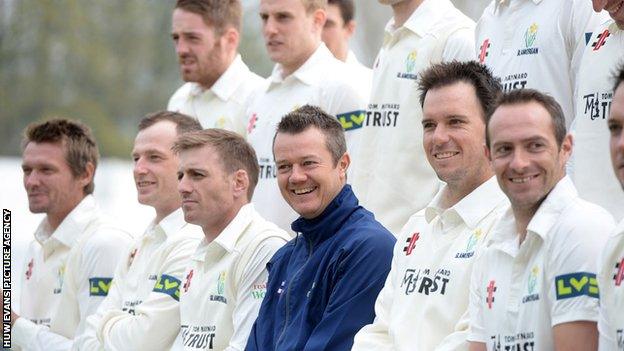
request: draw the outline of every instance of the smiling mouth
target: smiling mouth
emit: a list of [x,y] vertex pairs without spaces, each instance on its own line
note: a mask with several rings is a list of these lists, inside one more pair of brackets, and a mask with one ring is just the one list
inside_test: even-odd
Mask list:
[[309,187],[305,188],[299,189],[294,189],[290,191],[296,195],[303,195],[308,194],[312,192],[318,188],[316,187]]
[[155,184],[155,182],[145,181],[139,181],[138,183],[137,181],[137,186],[140,188]]
[[459,154],[459,152],[441,152],[439,153],[435,153],[434,156],[437,159],[446,159],[454,156]]
[[532,179],[536,178],[539,175],[531,175],[533,176],[519,177],[509,178],[509,180],[513,183],[520,184],[529,182]]

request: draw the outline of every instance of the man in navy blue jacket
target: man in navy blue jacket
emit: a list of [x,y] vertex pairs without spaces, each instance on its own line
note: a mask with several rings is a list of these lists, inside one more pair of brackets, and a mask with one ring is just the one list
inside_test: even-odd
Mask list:
[[278,173],[277,178],[281,193],[287,202],[300,216],[291,226],[297,234],[296,238],[277,251],[267,266],[269,274],[266,294],[245,350],[350,350],[356,331],[374,320],[374,302],[384,283],[390,268],[395,237],[375,220],[373,214],[357,204],[358,200],[345,180],[350,161],[341,124],[334,118],[316,107],[306,105],[286,115],[279,124],[272,144]]

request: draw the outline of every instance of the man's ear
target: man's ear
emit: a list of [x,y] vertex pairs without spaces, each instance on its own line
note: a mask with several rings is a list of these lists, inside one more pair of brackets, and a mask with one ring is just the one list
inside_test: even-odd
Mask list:
[[83,173],[77,177],[80,184],[83,189],[90,183],[93,181],[95,172],[95,165],[91,162],[87,162],[85,169]]
[[232,179],[233,193],[236,198],[241,197],[247,197],[247,192],[249,188],[249,184],[250,184],[248,175],[245,170],[239,169],[232,174]]
[[240,36],[239,31],[232,27],[227,27],[224,32],[220,39],[222,45],[231,50],[236,50],[238,47],[240,39]]
[[350,20],[349,22],[345,24],[345,28],[348,34],[349,39],[350,38],[354,35],[356,27],[356,23],[355,20]]
[[341,177],[344,176],[346,180],[346,175],[348,168],[350,165],[350,157],[349,155],[346,151],[341,158],[339,160],[337,165],[339,168]]
[[316,31],[320,34],[322,31],[325,24],[327,18],[326,11],[323,9],[318,9],[314,10],[313,14],[312,14],[315,27]]
[[492,161],[490,150],[487,146],[488,145],[483,144],[484,151],[487,158],[491,163]]

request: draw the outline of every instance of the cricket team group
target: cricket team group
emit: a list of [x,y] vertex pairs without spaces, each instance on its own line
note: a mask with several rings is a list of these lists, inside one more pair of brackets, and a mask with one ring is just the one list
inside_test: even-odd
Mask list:
[[372,70],[359,63],[348,43],[356,29],[354,0],[258,0],[261,29],[269,58],[276,64],[266,80],[251,71],[238,53],[243,9],[240,0],[177,0],[172,10],[171,34],[184,84],[171,96],[166,110],[146,114],[138,124],[131,155],[138,202],[153,208],[156,216],[143,233],[129,233],[99,209],[93,183],[100,153],[90,128],[79,121],[59,117],[34,123],[25,128],[22,146],[23,183],[32,213],[46,213],[26,253],[21,281],[21,306],[10,314],[14,350],[468,350],[473,351],[624,350],[624,219],[624,168],[624,0],[492,0],[476,24],[446,0],[378,0],[393,10]]

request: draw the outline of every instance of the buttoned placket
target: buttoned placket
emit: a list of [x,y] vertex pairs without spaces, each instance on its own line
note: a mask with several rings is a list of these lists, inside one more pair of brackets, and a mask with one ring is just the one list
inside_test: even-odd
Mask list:
[[[512,323],[518,319],[519,311],[521,302],[521,298],[524,290],[524,277],[526,274],[526,270],[530,260],[538,252],[537,247],[539,236],[533,232],[528,232],[523,242],[517,251],[516,255],[512,259],[513,261],[506,312],[507,315],[506,322]],[[508,325],[506,329],[509,330],[515,330],[515,325]]]

